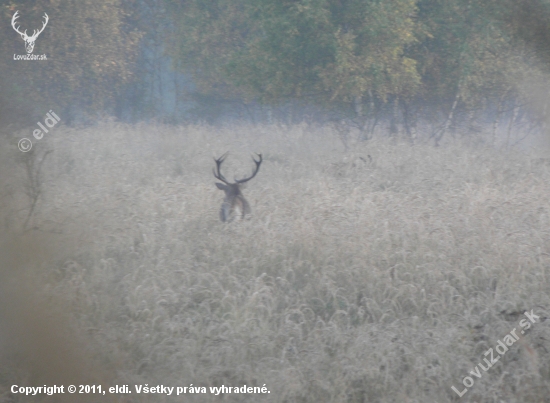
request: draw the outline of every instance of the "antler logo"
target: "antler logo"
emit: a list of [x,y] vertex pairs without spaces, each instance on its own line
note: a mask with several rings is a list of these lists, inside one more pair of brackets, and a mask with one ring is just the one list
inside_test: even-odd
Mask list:
[[32,53],[34,49],[35,42],[37,38],[44,29],[48,23],[49,19],[48,15],[44,12],[44,20],[42,28],[39,30],[34,30],[33,35],[28,37],[26,29],[23,33],[19,30],[19,26],[16,26],[16,21],[18,17],[19,19],[18,11],[16,11],[12,18],[12,26],[15,31],[20,34],[25,43],[26,50],[28,54]]

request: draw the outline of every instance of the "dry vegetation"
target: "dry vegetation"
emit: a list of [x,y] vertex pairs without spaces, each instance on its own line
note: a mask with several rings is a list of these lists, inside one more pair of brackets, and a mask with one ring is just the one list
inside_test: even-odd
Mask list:
[[[0,403],[33,401],[8,392],[12,383],[37,386],[46,381],[68,384],[67,378],[46,374],[52,349],[71,364],[58,374],[85,372],[87,377],[107,386],[141,384],[175,386],[267,386],[270,394],[216,396],[209,394],[178,396],[147,395],[115,396],[121,402],[349,402],[548,402],[550,394],[549,326],[550,286],[550,163],[523,153],[455,143],[438,148],[376,139],[356,145],[345,154],[339,138],[327,128],[234,126],[221,129],[199,126],[177,127],[107,123],[79,130],[60,127],[34,145],[34,155],[21,154],[16,147],[17,137],[1,147],[2,174],[3,286],[0,335]],[[222,225],[217,214],[224,194],[214,187],[213,158],[230,150],[224,169],[228,178],[244,176],[252,171],[251,151],[263,152],[264,164],[244,192],[254,211],[250,220]],[[510,350],[459,399],[450,386],[463,390],[462,379],[485,357],[484,353],[517,326],[525,310],[532,310],[541,317]],[[39,173],[40,194],[24,235],[20,235],[32,204],[32,185],[25,158],[39,158],[52,149]],[[94,370],[74,368],[92,365]]]

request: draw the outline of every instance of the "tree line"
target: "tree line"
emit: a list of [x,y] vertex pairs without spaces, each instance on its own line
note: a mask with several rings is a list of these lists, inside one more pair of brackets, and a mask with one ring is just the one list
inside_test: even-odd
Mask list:
[[[389,121],[391,131],[398,119],[410,134],[419,119],[440,122],[436,140],[460,118],[471,125],[489,118],[498,125],[500,117],[529,113],[540,119],[546,115],[546,69],[550,62],[550,0],[209,0],[107,0],[100,2],[77,0],[2,1],[3,24],[0,38],[2,94],[0,101],[0,117],[3,121],[58,107],[67,117],[112,115],[128,120],[162,117],[174,121],[232,111],[246,117],[260,110],[269,119],[272,112],[293,105],[291,111],[317,110],[324,115],[366,122]],[[13,61],[11,55],[24,53],[23,43],[10,25],[15,10],[19,10],[21,25],[31,31],[38,26],[46,9],[51,21],[38,40],[35,53],[47,53],[48,61]]]

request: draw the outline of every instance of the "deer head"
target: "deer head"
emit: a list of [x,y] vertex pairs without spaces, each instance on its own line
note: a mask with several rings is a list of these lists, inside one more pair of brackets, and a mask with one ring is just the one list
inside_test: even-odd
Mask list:
[[257,161],[254,157],[253,160],[256,166],[254,171],[250,177],[237,180],[236,178],[234,184],[227,181],[220,171],[221,166],[227,155],[227,152],[219,158],[215,159],[216,167],[213,171],[214,177],[224,183],[216,183],[217,188],[225,192],[225,197],[220,210],[220,218],[222,222],[230,221],[237,216],[244,218],[246,214],[250,214],[250,206],[242,194],[240,186],[255,177],[259,170],[262,160],[262,154],[257,154],[259,158]]
[[49,19],[48,15],[44,12],[44,20],[42,28],[39,30],[34,30],[32,36],[29,36],[26,34],[27,30],[23,32],[19,31],[19,26],[16,26],[16,21],[18,17],[19,19],[18,11],[12,16],[12,26],[15,31],[20,34],[23,39],[25,43],[26,50],[28,54],[32,53],[34,48],[35,42],[37,38],[44,29],[48,23]]

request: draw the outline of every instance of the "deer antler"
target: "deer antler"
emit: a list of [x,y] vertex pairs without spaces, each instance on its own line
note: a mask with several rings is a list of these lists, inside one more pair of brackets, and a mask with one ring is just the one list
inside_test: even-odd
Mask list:
[[225,197],[220,210],[220,219],[224,222],[231,221],[236,216],[244,218],[246,214],[250,214],[251,209],[249,204],[243,195],[240,188],[243,183],[248,181],[255,177],[259,170],[262,160],[262,154],[257,154],[259,158],[257,161],[253,156],[256,166],[254,171],[250,177],[241,179],[239,180],[235,179],[235,183],[229,183],[221,173],[221,166],[225,159],[228,153],[227,152],[217,159],[215,158],[216,167],[213,171],[214,177],[223,182],[224,183],[215,183],[216,187],[225,192]]
[[45,28],[49,20],[47,13],[44,13],[43,19],[44,18],[43,26],[37,33],[36,30],[35,30],[32,37],[34,38],[38,37],[38,36]]
[[26,36],[27,38],[26,31],[24,32],[19,31],[19,27],[16,27],[15,23],[16,23],[17,18],[19,18],[18,11],[16,11],[12,18],[11,24],[12,24],[13,29],[23,37],[24,40]]
[[16,26],[16,20],[19,18],[18,11],[16,11],[12,18],[12,26],[14,30],[22,36],[24,40],[32,39],[36,39],[40,33],[44,30],[49,20],[47,13],[46,14],[45,12],[43,17],[45,20],[43,23],[43,27],[39,30],[35,30],[33,31],[33,35],[30,37],[26,34],[27,30],[23,31],[22,33],[19,29],[20,26]]
[[230,184],[224,177],[221,173],[220,171],[221,165],[224,161],[228,153],[229,152],[227,152],[217,159],[214,158],[214,159],[216,163],[216,170],[213,169],[213,173],[216,179],[217,179],[229,185]]
[[48,14],[44,13],[44,20],[42,28],[39,30],[34,30],[33,35],[29,37],[26,32],[28,31],[26,29],[23,33],[19,30],[19,26],[16,26],[16,20],[19,18],[18,11],[16,11],[12,18],[12,26],[15,31],[21,35],[26,44],[26,49],[29,54],[33,52],[35,41],[40,34],[45,28],[49,20]]
[[255,177],[259,170],[260,166],[262,162],[262,154],[257,154],[259,158],[259,160],[256,160],[254,157],[252,158],[256,165],[255,171],[253,173],[250,177],[241,179],[239,180],[235,179],[235,182],[239,184],[245,183]]

